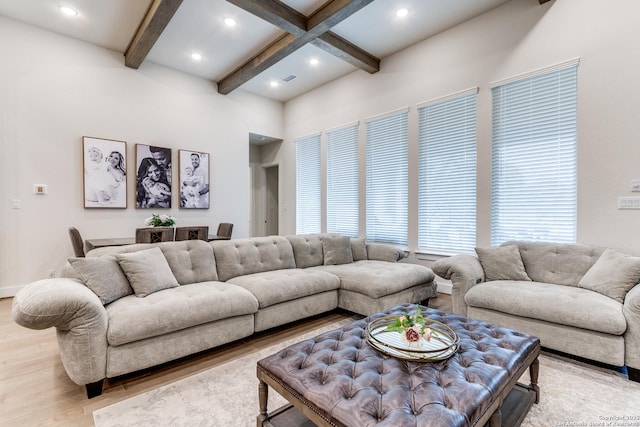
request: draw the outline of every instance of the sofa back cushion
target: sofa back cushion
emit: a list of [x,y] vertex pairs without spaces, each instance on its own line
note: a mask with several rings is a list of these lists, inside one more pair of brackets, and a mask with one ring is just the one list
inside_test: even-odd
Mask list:
[[211,281],[218,281],[218,276],[213,249],[209,243],[202,240],[189,240],[177,242],[166,242],[174,244],[168,244],[162,243],[159,245],[175,277],[181,285]]
[[321,239],[319,234],[307,234],[303,235],[296,235],[286,236],[292,247],[296,266],[298,268],[305,268],[323,265],[324,261],[323,248]]
[[333,237],[325,237],[321,238],[324,258],[324,265],[336,265],[353,263],[353,258],[351,246],[351,238],[347,236],[335,236]]
[[571,286],[577,286],[584,274],[593,266],[604,250],[604,248],[583,245],[539,242],[507,242],[502,245],[510,245],[517,244],[520,250],[521,257],[527,274],[532,281]]
[[239,239],[224,241],[215,241],[211,243],[215,256],[219,280],[225,281],[238,276],[269,271],[296,267],[292,246],[287,238],[280,236],[269,236],[244,239]]
[[166,259],[173,274],[180,285],[209,281],[213,281],[218,280],[218,275],[216,269],[216,262],[213,250],[209,243],[201,240],[187,240],[175,242],[165,242],[154,244],[136,244],[132,245],[107,247],[95,249],[87,253],[87,257],[102,256],[114,256],[118,254],[135,252],[152,248],[157,246],[161,249]]

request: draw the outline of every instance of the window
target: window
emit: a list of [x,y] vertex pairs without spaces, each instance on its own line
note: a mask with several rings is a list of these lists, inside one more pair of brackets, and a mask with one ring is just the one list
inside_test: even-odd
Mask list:
[[492,86],[493,111],[491,244],[496,245],[509,240],[548,241],[571,243],[576,241],[577,183],[577,60],[520,79]]
[[477,89],[431,102],[418,108],[419,132],[419,178],[418,249],[439,254],[473,252],[476,242],[476,109]]
[[296,234],[316,233],[321,232],[321,193],[320,150],[320,134],[302,138],[296,140]]
[[366,238],[372,241],[407,245],[408,211],[408,110],[404,111],[368,120],[366,124]]
[[353,237],[358,237],[358,123],[337,129],[326,132],[327,138],[327,231]]

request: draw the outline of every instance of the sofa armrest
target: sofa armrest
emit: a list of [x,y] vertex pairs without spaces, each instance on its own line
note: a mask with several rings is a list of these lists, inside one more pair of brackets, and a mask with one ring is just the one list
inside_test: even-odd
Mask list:
[[624,335],[625,339],[625,365],[640,372],[640,285],[637,285],[628,292],[625,297],[623,307],[623,313],[626,319],[627,324],[627,328]]
[[396,262],[408,256],[407,251],[400,247],[395,245],[382,243],[367,243],[367,258],[370,260],[376,260],[383,261]]
[[476,284],[485,280],[484,271],[478,259],[474,255],[461,254],[435,261],[432,266],[433,271],[438,275],[452,282],[452,304],[454,313],[461,314],[466,316],[467,312],[467,306],[464,300],[464,296],[469,289]]
[[106,375],[107,335],[108,316],[97,295],[77,280],[65,278],[55,278],[37,281],[29,284],[19,291],[13,300],[12,315],[15,322],[22,326],[33,329],[56,328],[59,349],[64,367],[71,379],[78,385],[84,385],[104,379]]

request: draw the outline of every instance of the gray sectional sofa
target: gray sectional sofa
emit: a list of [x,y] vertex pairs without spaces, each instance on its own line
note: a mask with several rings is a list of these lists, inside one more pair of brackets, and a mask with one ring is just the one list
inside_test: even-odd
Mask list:
[[422,302],[436,295],[434,273],[426,266],[398,262],[405,253],[390,245],[377,244],[332,234],[294,235],[207,242],[197,240],[100,248],[88,252],[86,258],[70,258],[61,278],[41,280],[27,285],[14,297],[12,315],[17,324],[34,329],[56,327],[59,349],[66,372],[75,383],[86,386],[89,398],[102,393],[103,380],[143,369],[231,342],[271,328],[335,309],[339,307],[363,315],[368,315],[402,303]]
[[618,250],[574,244],[508,242],[498,247],[476,249],[477,255],[458,255],[436,261],[432,266],[435,273],[452,282],[452,304],[455,313],[516,329],[539,337],[544,347],[615,366],[626,366],[630,379],[640,382],[640,266],[640,258]]

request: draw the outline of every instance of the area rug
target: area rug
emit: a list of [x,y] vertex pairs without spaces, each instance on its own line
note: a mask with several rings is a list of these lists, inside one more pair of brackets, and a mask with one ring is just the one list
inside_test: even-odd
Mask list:
[[[258,398],[255,362],[289,345],[354,321],[347,319],[336,323],[247,355],[208,370],[94,411],[93,415],[96,427],[162,426],[255,427],[258,410]],[[533,406],[522,425],[530,427],[571,426],[583,425],[640,426],[640,383],[631,382],[623,374],[546,353],[540,356],[540,374],[541,402]],[[270,388],[268,406],[270,411],[283,405],[287,402]],[[528,384],[528,373],[520,381]]]

